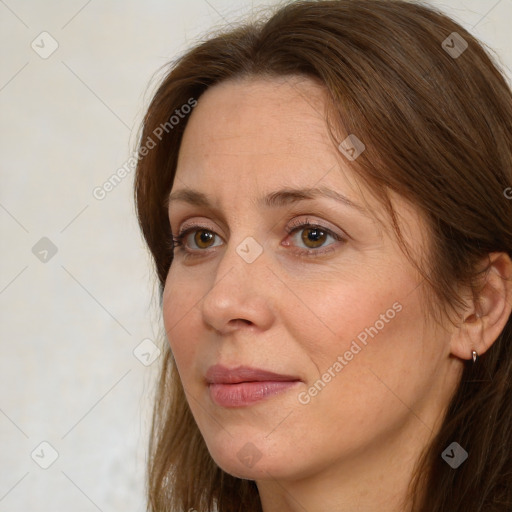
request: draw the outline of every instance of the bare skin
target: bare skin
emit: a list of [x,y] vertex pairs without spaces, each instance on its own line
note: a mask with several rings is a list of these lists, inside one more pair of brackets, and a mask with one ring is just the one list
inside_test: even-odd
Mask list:
[[[511,293],[500,277],[511,275],[511,260],[497,254],[494,280],[480,316],[474,321],[474,305],[469,301],[460,326],[437,324],[429,319],[424,297],[424,283],[398,246],[381,206],[358,184],[350,163],[331,142],[323,116],[323,90],[308,79],[256,79],[222,83],[205,92],[189,119],[180,150],[177,173],[172,192],[192,188],[207,195],[213,208],[173,200],[168,211],[174,236],[183,228],[198,226],[182,240],[186,247],[177,248],[165,286],[163,309],[165,326],[192,412],[214,460],[223,470],[238,477],[257,481],[264,512],[304,511],[313,512],[396,512],[406,510],[406,492],[418,455],[439,427],[442,416],[473,347],[482,354],[497,337],[510,313]],[[246,365],[295,376],[301,381],[291,389],[246,407],[224,408],[212,402],[204,376],[209,367],[217,362],[230,367]],[[343,195],[361,208],[323,197],[270,207],[256,203],[259,198],[280,189],[323,187]],[[428,248],[422,217],[402,197],[392,196],[408,242],[419,254]],[[257,244],[243,247],[249,251],[263,250],[250,264],[236,250],[250,236]],[[320,232],[298,225],[307,221],[324,229]],[[210,242],[199,234],[210,233]],[[185,256],[186,248],[196,256]]]

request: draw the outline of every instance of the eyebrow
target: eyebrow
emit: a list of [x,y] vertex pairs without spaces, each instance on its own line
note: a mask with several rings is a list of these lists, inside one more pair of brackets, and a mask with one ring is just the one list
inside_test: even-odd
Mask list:
[[[270,193],[262,197],[257,200],[257,205],[269,208],[277,208],[286,206],[300,201],[311,200],[323,197],[333,199],[347,206],[354,208],[362,213],[366,213],[366,209],[360,205],[352,201],[345,196],[333,190],[326,187],[319,187],[315,188],[287,188],[278,190]],[[189,188],[177,190],[171,193],[167,200],[167,208],[171,203],[178,202],[183,202],[200,207],[209,208],[213,208],[206,194]]]

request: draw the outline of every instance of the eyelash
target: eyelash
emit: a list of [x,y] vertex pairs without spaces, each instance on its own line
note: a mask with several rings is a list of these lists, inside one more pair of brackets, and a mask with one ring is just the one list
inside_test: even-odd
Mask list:
[[[209,232],[214,233],[211,229],[205,226],[195,225],[184,230],[176,236],[172,238],[172,248],[173,250],[177,248],[180,252],[184,253],[187,258],[192,257],[202,257],[209,249],[200,249],[193,251],[188,250],[183,242],[183,241],[189,233],[202,230]],[[319,224],[309,222],[309,218],[304,221],[298,221],[289,226],[285,230],[289,235],[296,231],[303,229],[318,229],[340,242],[346,242],[347,239],[335,233],[329,229]],[[291,251],[300,256],[313,257],[322,255],[333,250],[331,249],[323,250],[313,249],[302,249],[298,251]]]

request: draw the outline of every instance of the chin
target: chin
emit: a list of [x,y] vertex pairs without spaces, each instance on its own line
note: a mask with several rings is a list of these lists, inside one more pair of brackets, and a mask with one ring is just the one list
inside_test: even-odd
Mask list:
[[247,440],[244,440],[240,437],[232,438],[228,436],[221,442],[211,442],[207,443],[208,449],[216,464],[225,472],[237,478],[252,480],[267,479],[272,475],[273,477],[282,475],[290,469],[289,464],[281,464],[285,457],[276,454],[275,451],[262,441],[251,441],[251,436],[247,436]]

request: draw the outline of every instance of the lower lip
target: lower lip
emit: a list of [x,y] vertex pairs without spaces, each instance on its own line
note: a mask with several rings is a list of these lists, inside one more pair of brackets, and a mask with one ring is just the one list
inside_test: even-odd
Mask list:
[[209,387],[210,396],[213,402],[222,407],[240,407],[249,405],[272,396],[274,396],[286,391],[298,384],[299,381],[258,381],[256,382],[246,382],[234,384],[210,384]]

